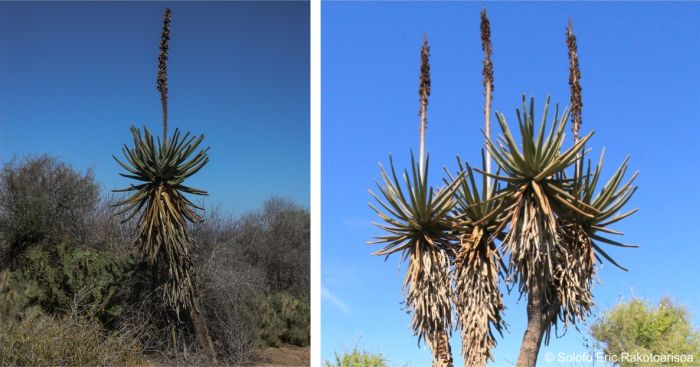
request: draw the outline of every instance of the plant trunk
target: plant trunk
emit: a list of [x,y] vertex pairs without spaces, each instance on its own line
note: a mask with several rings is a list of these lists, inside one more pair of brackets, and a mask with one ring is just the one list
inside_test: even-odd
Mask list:
[[216,356],[216,352],[214,348],[213,343],[210,337],[208,328],[204,319],[201,313],[193,308],[190,308],[190,315],[195,331],[195,336],[198,347],[205,351],[208,355],[211,362],[213,366],[219,366],[218,360]]
[[519,354],[517,365],[519,367],[536,367],[537,358],[545,329],[545,315],[543,311],[543,297],[544,295],[538,283],[534,282],[529,292],[527,310],[528,322]]
[[449,341],[449,337],[446,332],[442,331],[434,334],[433,340],[429,340],[429,345],[432,349],[433,357],[432,367],[453,367],[453,360],[451,351],[451,347]]
[[537,282],[534,282],[530,289],[527,308],[528,322],[518,358],[517,367],[535,367],[537,362],[538,353],[544,337],[545,333],[557,315],[559,310],[560,305],[558,302],[554,304],[546,304],[544,296],[544,291],[539,287],[543,286]]

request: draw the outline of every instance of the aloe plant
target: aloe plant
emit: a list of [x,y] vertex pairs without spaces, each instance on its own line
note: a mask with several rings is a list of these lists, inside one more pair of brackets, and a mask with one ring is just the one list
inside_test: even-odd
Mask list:
[[[616,215],[637,189],[631,185],[636,173],[623,185],[622,181],[627,169],[626,160],[599,193],[594,195],[602,164],[602,158],[597,168],[591,172],[590,163],[585,174],[575,163],[587,154],[583,147],[591,138],[593,131],[582,137],[569,148],[563,149],[565,137],[564,129],[569,117],[566,109],[560,118],[556,111],[551,127],[547,129],[548,98],[538,130],[534,129],[534,100],[530,101],[529,109],[523,97],[523,113],[518,112],[521,141],[517,144],[502,113],[497,115],[502,134],[496,143],[487,138],[487,147],[505,175],[492,175],[500,180],[507,182],[507,186],[496,196],[505,196],[509,204],[504,212],[511,228],[503,241],[504,252],[509,256],[509,273],[513,282],[518,284],[520,293],[528,296],[528,325],[518,361],[518,366],[534,366],[541,342],[548,343],[552,327],[557,327],[558,320],[575,324],[587,316],[592,303],[591,286],[594,274],[594,259],[600,256],[618,265],[595,241],[617,245],[625,245],[601,236],[598,232],[619,234],[606,227],[631,215],[634,211]],[[575,172],[570,179],[566,174],[571,168]]]
[[590,133],[573,146],[563,151],[564,129],[569,116],[566,109],[560,118],[557,107],[550,129],[547,128],[549,97],[545,105],[538,131],[535,131],[534,100],[530,101],[529,108],[523,95],[523,111],[517,110],[521,140],[521,144],[517,143],[502,113],[496,113],[502,133],[496,142],[487,137],[486,146],[505,176],[493,175],[508,184],[500,195],[507,196],[509,202],[503,213],[510,225],[510,229],[503,242],[503,250],[509,257],[508,270],[513,282],[518,283],[520,293],[528,295],[528,317],[537,328],[527,328],[539,338],[525,338],[522,348],[531,353],[520,353],[536,356],[543,336],[548,334],[553,312],[557,307],[555,293],[551,288],[556,267],[557,217],[553,207],[554,202],[566,202],[565,198],[570,196],[566,189],[567,182],[555,175],[574,163],[578,154],[593,133]]
[[452,327],[451,286],[450,286],[448,249],[452,227],[449,215],[456,204],[454,194],[463,179],[461,175],[442,189],[437,190],[427,184],[429,158],[425,162],[423,175],[420,174],[420,167],[411,154],[411,175],[405,170],[401,181],[397,175],[390,155],[390,174],[380,165],[383,185],[377,184],[381,197],[370,190],[370,194],[379,205],[368,204],[385,223],[373,223],[386,232],[386,236],[378,236],[371,243],[387,243],[385,247],[372,255],[385,256],[400,252],[402,261],[408,261],[408,267],[403,286],[407,310],[412,314],[411,327],[420,340],[425,340],[433,352],[433,366],[452,366],[452,360],[448,336]]
[[133,139],[133,147],[123,146],[124,161],[114,158],[127,173],[119,173],[124,177],[138,181],[126,188],[112,191],[126,192],[131,195],[116,204],[122,208],[117,215],[126,214],[125,222],[137,216],[137,224],[134,236],[134,242],[143,258],[153,268],[154,272],[165,279],[162,285],[162,297],[167,310],[175,314],[176,321],[170,320],[173,344],[175,339],[176,322],[180,324],[181,311],[187,311],[199,346],[206,350],[213,364],[218,364],[206,323],[199,309],[195,270],[193,265],[194,243],[188,232],[188,224],[202,221],[196,210],[203,210],[188,199],[187,194],[198,195],[207,195],[206,191],[186,186],[185,181],[202,169],[209,161],[207,154],[209,148],[198,149],[205,136],[191,136],[189,132],[182,135],[177,128],[170,137],[167,133],[167,56],[170,31],[171,11],[167,8],[163,15],[163,21],[157,78],[157,89],[160,93],[163,116],[163,139],[155,138],[145,126],[143,132],[132,125],[130,129]]
[[372,243],[388,243],[383,249],[376,251],[374,255],[387,256],[399,252],[403,261],[409,261],[403,287],[407,310],[412,314],[411,326],[419,342],[425,340],[433,355],[433,367],[451,367],[453,363],[449,340],[452,327],[451,287],[449,273],[449,244],[452,225],[449,216],[456,203],[454,194],[463,179],[461,174],[452,182],[439,190],[428,185],[428,173],[429,159],[425,154],[425,134],[427,123],[427,108],[430,89],[429,46],[425,35],[421,53],[419,96],[420,106],[420,157],[417,163],[411,151],[411,174],[404,170],[403,179],[399,180],[390,155],[390,174],[380,165],[383,185],[376,183],[381,196],[370,191],[370,195],[375,199],[379,207],[369,203],[371,207],[385,223],[374,223],[386,232],[386,236],[378,236]]
[[196,223],[202,220],[195,210],[202,209],[191,202],[184,194],[207,195],[205,191],[185,186],[183,182],[200,170],[208,161],[207,148],[194,154],[205,136],[191,137],[188,132],[183,137],[177,129],[171,138],[164,142],[159,139],[155,142],[152,134],[145,127],[143,135],[139,129],[131,127],[134,147],[130,148],[124,145],[122,150],[126,163],[113,156],[117,163],[129,173],[119,175],[141,182],[123,189],[113,190],[117,192],[129,192],[130,196],[116,205],[123,207],[117,214],[128,214],[124,221],[139,215],[135,241],[141,255],[151,266],[165,266],[169,276],[163,291],[163,298],[166,304],[173,309],[178,317],[181,309],[195,308],[195,277],[192,261],[192,240],[187,231],[187,223]]

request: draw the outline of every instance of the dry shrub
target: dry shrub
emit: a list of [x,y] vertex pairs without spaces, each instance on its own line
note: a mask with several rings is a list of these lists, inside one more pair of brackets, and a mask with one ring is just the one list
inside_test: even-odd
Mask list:
[[206,221],[193,233],[199,250],[199,260],[196,264],[199,282],[197,286],[200,291],[200,303],[220,360],[226,363],[237,365],[250,361],[257,340],[258,317],[257,312],[259,295],[265,292],[266,277],[264,271],[241,260],[241,254],[232,243],[239,233],[238,221],[223,217],[217,209],[208,214]]
[[238,221],[236,234],[233,240],[233,246],[239,250],[239,254],[244,261],[263,270],[266,275],[269,293],[284,291],[296,297],[308,296],[310,280],[310,216],[308,211],[291,202],[277,198],[271,198],[264,203],[262,211],[246,215]]
[[103,331],[100,323],[89,311],[91,307],[81,302],[90,291],[82,291],[75,296],[70,312],[60,316],[50,316],[45,314],[37,307],[29,306],[30,295],[36,288],[30,284],[22,284],[13,278],[11,272],[3,271],[0,275],[0,316],[0,365],[58,366],[115,365],[131,366],[141,364],[142,352],[136,336],[138,330],[119,329],[107,332]]
[[76,243],[86,242],[87,236],[86,228],[90,228],[88,221],[92,217],[99,201],[99,188],[95,181],[91,169],[84,174],[76,171],[66,164],[48,156],[44,155],[37,157],[28,157],[22,160],[14,160],[4,165],[0,173],[0,231],[1,235],[0,252],[2,263],[9,264],[29,245],[42,243],[47,244],[59,243],[66,237],[74,239]]
[[262,271],[238,260],[233,249],[222,246],[213,249],[199,272],[201,282],[198,286],[201,292],[201,304],[213,339],[220,358],[224,361],[235,364],[239,364],[248,361],[257,342],[257,332],[258,316],[256,312],[258,305],[258,295],[264,291],[264,275]]
[[103,333],[99,322],[92,319],[75,315],[66,315],[62,317],[51,317],[43,315],[35,318],[25,318],[3,333],[0,344],[2,359],[1,364],[6,365],[54,366],[123,365],[127,366],[138,365],[141,361],[142,355],[138,342],[126,331]]
[[239,364],[247,361],[256,345],[278,345],[283,344],[308,345],[310,316],[309,303],[309,216],[308,211],[282,199],[274,198],[266,201],[261,211],[245,215],[239,219],[222,216],[218,210],[211,211],[204,222],[193,233],[199,252],[199,259],[196,264],[200,282],[201,302],[219,357],[228,363]]

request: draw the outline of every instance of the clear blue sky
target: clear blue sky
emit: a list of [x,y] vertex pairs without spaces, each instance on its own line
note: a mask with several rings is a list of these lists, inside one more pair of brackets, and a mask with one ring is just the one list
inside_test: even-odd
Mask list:
[[[432,182],[438,183],[443,165],[455,168],[455,154],[477,163],[482,143],[483,107],[479,13],[484,3],[325,2],[322,7],[322,152],[322,283],[322,358],[357,345],[385,355],[392,363],[426,367],[431,362],[428,349],[419,349],[409,327],[409,316],[401,312],[401,286],[405,269],[394,256],[387,261],[369,254],[377,248],[363,244],[381,231],[368,223],[377,218],[369,207],[367,190],[380,178],[377,161],[387,162],[387,154],[394,153],[398,166],[406,168],[409,148],[417,149],[419,50],[424,32],[428,33],[432,54],[432,92],[428,113],[427,148],[431,155]],[[700,244],[696,235],[699,175],[698,170],[700,122],[697,111],[700,99],[700,3],[548,3],[488,3],[494,49],[495,83],[494,110],[504,112],[512,125],[523,93],[535,97],[538,112],[549,93],[555,103],[568,104],[568,63],[564,32],[568,17],[572,18],[579,46],[583,93],[583,131],[597,130],[590,145],[595,157],[606,146],[607,176],[629,152],[632,168],[641,172],[637,182],[640,188],[628,206],[641,208],[639,212],[614,228],[625,232],[624,241],[642,245],[639,249],[610,248],[610,253],[631,270],[626,273],[606,263],[600,274],[601,283],[593,288],[598,308],[607,308],[634,295],[654,301],[665,295],[675,297],[700,319],[700,293],[695,281],[700,278]],[[515,362],[525,326],[525,302],[512,295],[506,297],[506,318],[511,327],[495,350],[496,366],[509,366]],[[585,353],[582,343],[588,334],[571,329],[565,337],[554,340],[539,352]],[[457,333],[452,339],[456,365],[462,365]],[[541,359],[539,365],[552,366]]]
[[7,161],[14,156],[45,153],[58,157],[81,171],[93,166],[97,178],[106,190],[125,186],[128,181],[117,175],[119,167],[110,156],[121,153],[120,146],[131,141],[129,125],[145,126],[161,134],[161,105],[155,83],[162,14],[166,6],[173,9],[169,61],[169,132],[175,128],[205,135],[205,145],[210,145],[210,163],[190,181],[191,185],[210,191],[205,204],[220,206],[224,212],[236,215],[255,208],[272,195],[290,199],[307,208],[309,200],[309,2],[260,3],[218,2],[124,2],[22,3],[0,2],[0,160]]

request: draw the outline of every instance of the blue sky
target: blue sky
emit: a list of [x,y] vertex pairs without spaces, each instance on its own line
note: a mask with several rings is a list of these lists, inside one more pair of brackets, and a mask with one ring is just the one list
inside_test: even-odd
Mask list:
[[210,191],[205,204],[220,206],[225,212],[236,215],[259,207],[261,202],[273,195],[289,199],[307,208],[309,200],[309,2],[261,3],[214,2],[206,3],[176,2],[128,2],[20,3],[0,2],[0,161],[7,161],[16,156],[45,153],[58,157],[81,171],[93,166],[97,178],[106,189],[124,187],[128,181],[117,175],[119,168],[110,155],[120,154],[120,145],[130,142],[129,125],[145,126],[161,134],[161,107],[155,81],[162,12],[167,6],[173,9],[169,62],[169,132],[176,127],[196,134],[205,133],[205,145],[210,145],[210,163],[190,181],[190,185]]
[[[418,149],[418,88],[419,50],[424,32],[428,33],[432,54],[432,92],[428,113],[427,148],[431,155],[432,182],[438,183],[443,165],[454,169],[456,154],[472,162],[478,162],[482,142],[483,106],[479,12],[483,3],[325,2],[322,7],[322,293],[322,351],[324,359],[355,346],[384,354],[393,364],[430,365],[430,351],[419,347],[409,328],[409,316],[401,311],[401,285],[405,268],[396,256],[387,260],[369,255],[375,248],[364,243],[382,232],[368,223],[377,218],[368,206],[368,190],[379,177],[378,161],[387,162],[388,153],[394,154],[398,167],[407,167],[409,148]],[[697,168],[700,128],[697,106],[700,101],[700,3],[549,3],[488,3],[494,49],[495,87],[493,110],[504,112],[512,126],[523,93],[535,97],[538,112],[549,93],[553,102],[568,104],[568,63],[564,32],[568,18],[572,18],[579,47],[583,93],[583,132],[597,131],[589,145],[595,157],[606,147],[607,176],[629,152],[632,168],[640,171],[638,192],[628,206],[641,208],[637,214],[614,227],[625,232],[624,241],[642,245],[639,249],[613,248],[608,252],[631,270],[626,273],[606,263],[600,272],[601,283],[593,288],[599,311],[634,296],[656,301],[662,296],[675,297],[700,319],[700,294],[690,280],[700,279],[697,263],[700,247],[693,230],[697,225],[698,188],[700,177]],[[514,365],[526,323],[525,302],[512,295],[506,296],[506,317],[510,328],[495,350],[495,366]],[[588,326],[582,325],[583,334],[573,329],[539,353],[584,353]],[[458,333],[452,339],[456,365],[461,365]]]

